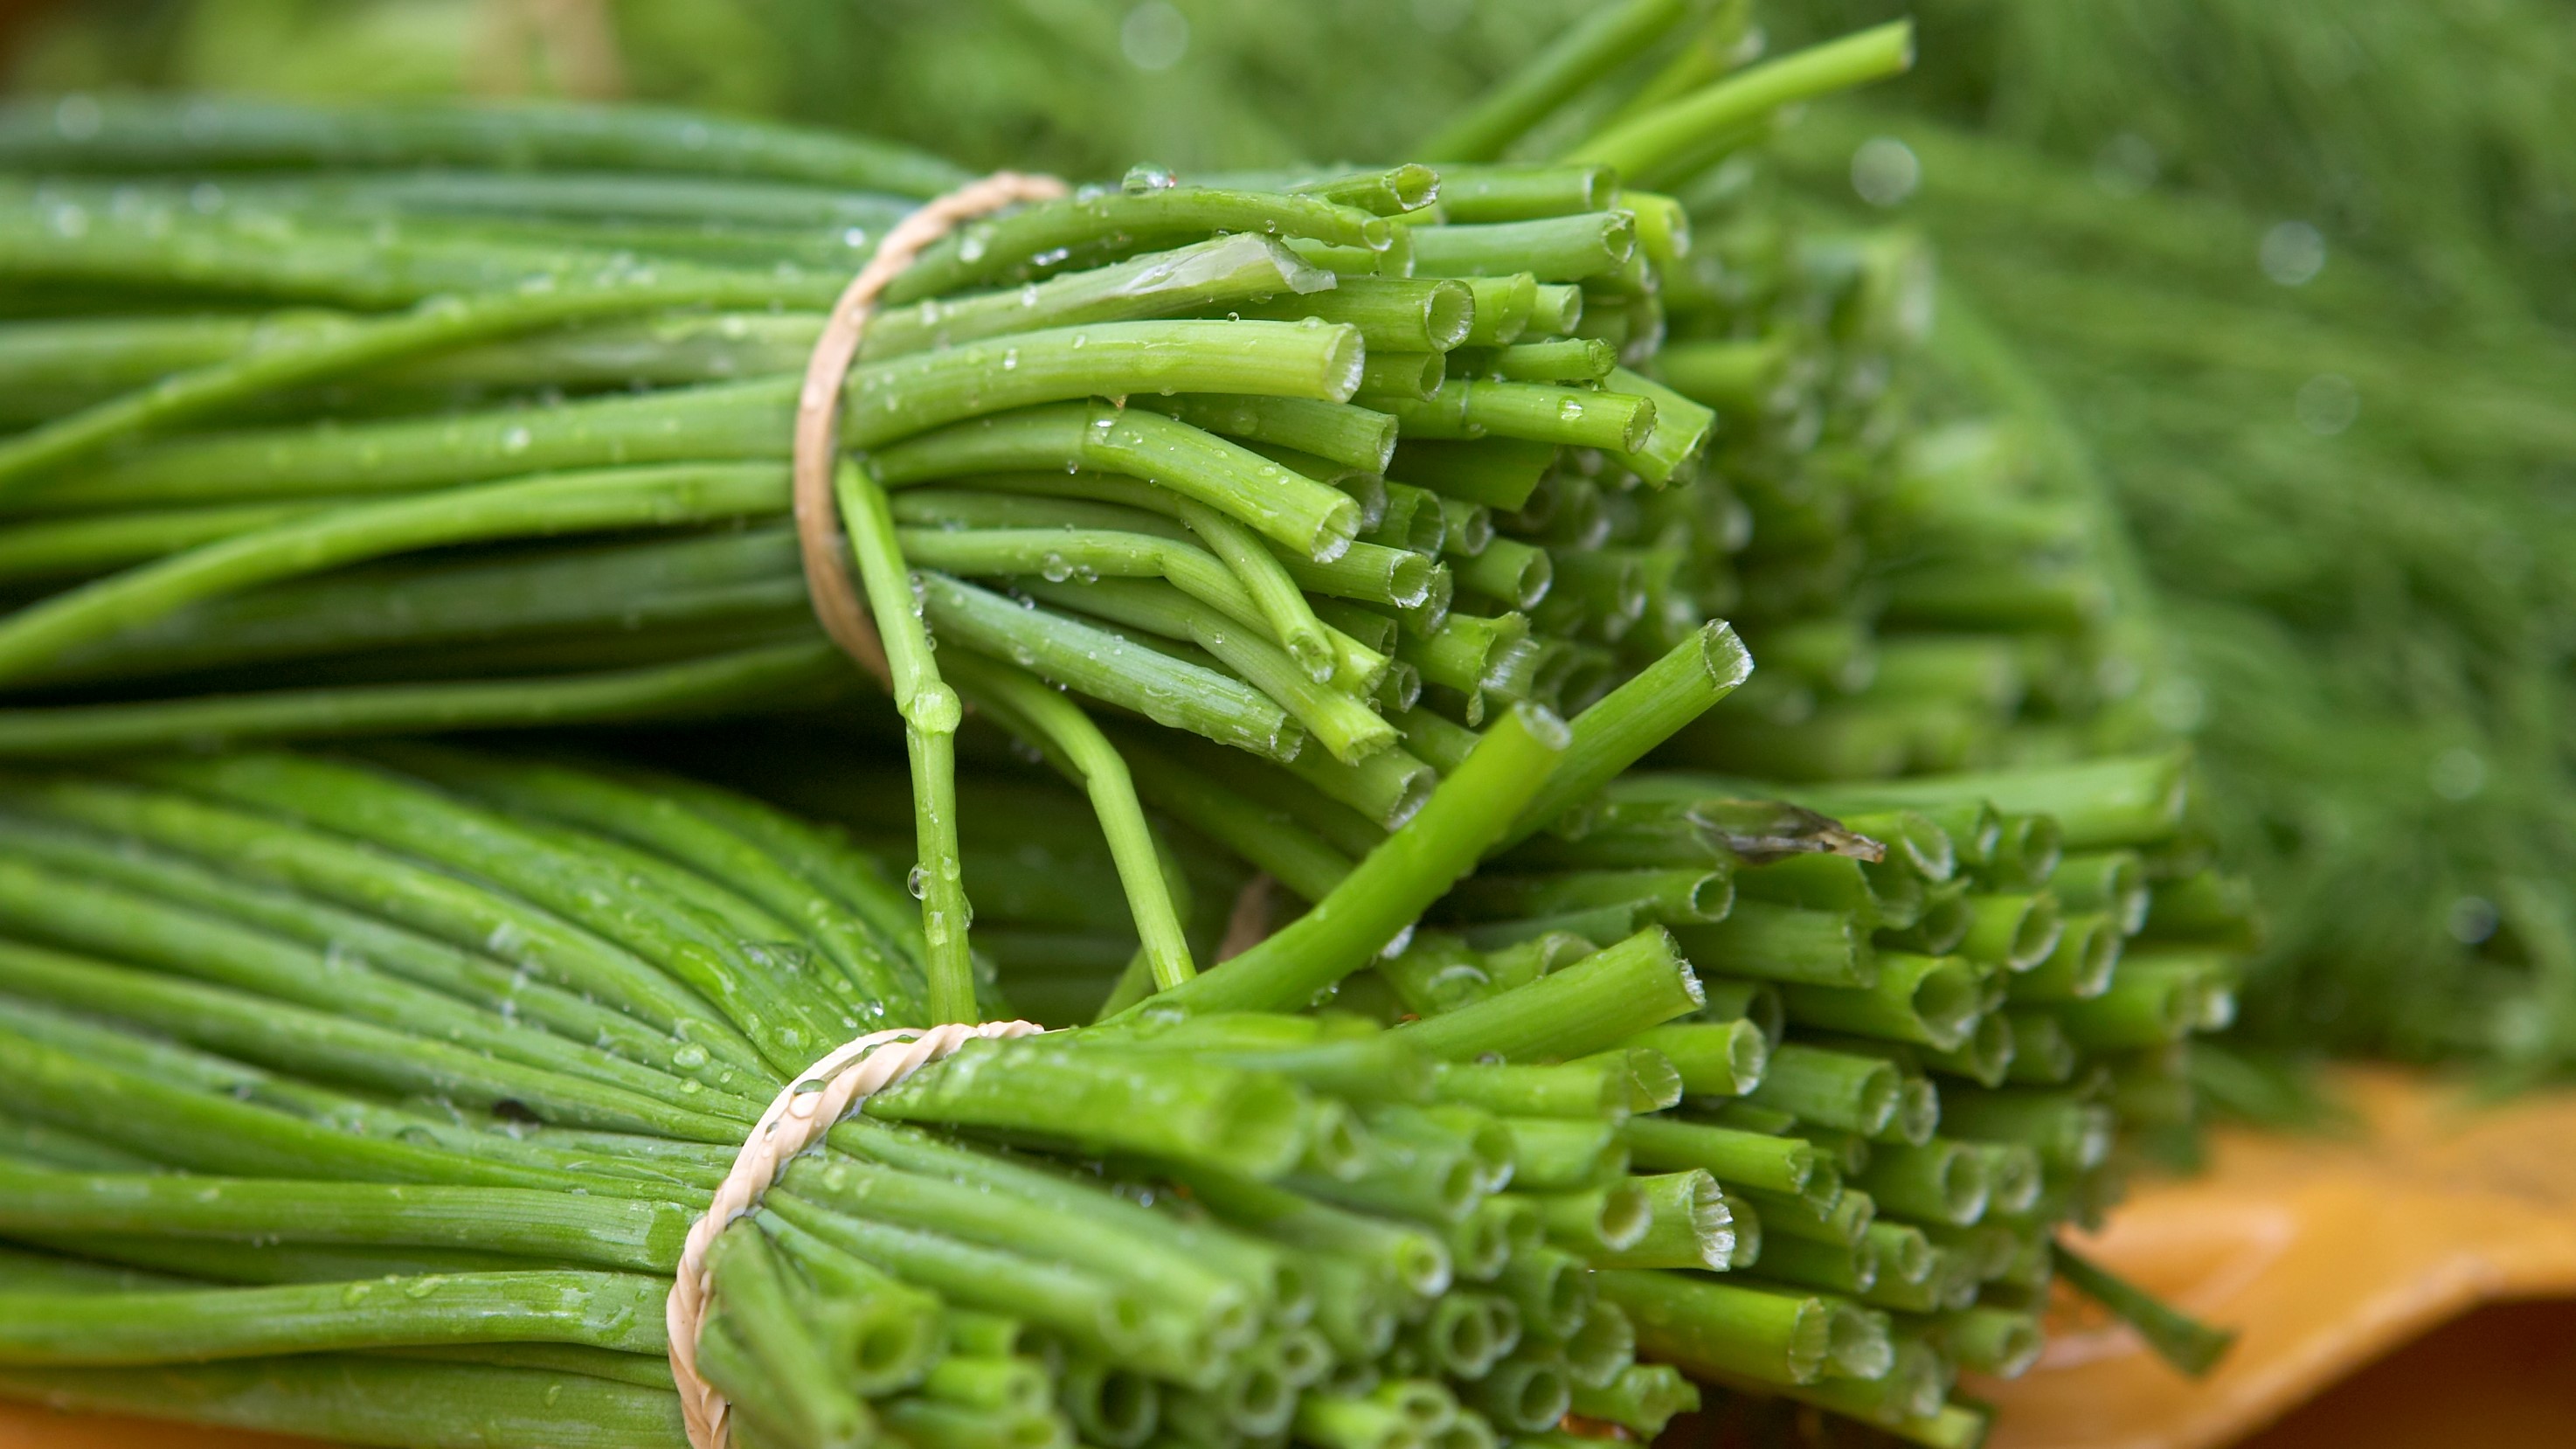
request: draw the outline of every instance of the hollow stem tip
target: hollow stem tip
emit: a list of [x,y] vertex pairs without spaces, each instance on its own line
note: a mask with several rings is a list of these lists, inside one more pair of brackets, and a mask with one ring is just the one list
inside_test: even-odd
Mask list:
[[1257,946],[1146,1003],[1189,1011],[1294,1009],[1378,956],[1497,842],[1547,779],[1572,739],[1565,722],[1546,709],[1524,703],[1494,726],[1406,825],[1376,848],[1306,914]]

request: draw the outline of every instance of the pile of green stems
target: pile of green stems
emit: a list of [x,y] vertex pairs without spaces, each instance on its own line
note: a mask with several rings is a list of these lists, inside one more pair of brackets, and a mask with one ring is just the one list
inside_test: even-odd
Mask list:
[[[13,773],[0,788],[10,864],[0,872],[0,1237],[0,1384],[20,1397],[383,1444],[681,1443],[661,1309],[682,1237],[766,1096],[797,1072],[812,1043],[923,1009],[921,943],[890,868],[830,830],[680,777],[412,743],[350,753],[135,756],[112,768]],[[1822,1374],[1830,1299],[1702,1283],[1735,1252],[1728,1191],[1698,1162],[1635,1175],[1633,1140],[1682,1099],[1683,1064],[1716,1054],[1750,1082],[1767,1054],[1762,1029],[1723,1012],[1659,928],[1593,949],[1555,940],[1545,974],[1393,1030],[1346,1011],[1283,1015],[1375,950],[1309,951],[1293,977],[1247,952],[1170,997],[1222,1003],[969,1050],[874,1098],[718,1238],[701,1360],[752,1444],[1187,1444],[1462,1445],[1549,1436],[1568,1413],[1650,1434],[1698,1397],[1676,1367],[1635,1364],[1640,1339],[1681,1330],[1743,1375],[1791,1386]],[[1432,852],[1491,845],[1564,744],[1516,713],[1360,874],[1383,882]],[[1796,1191],[1768,1137],[1710,1128],[1725,1170]]]

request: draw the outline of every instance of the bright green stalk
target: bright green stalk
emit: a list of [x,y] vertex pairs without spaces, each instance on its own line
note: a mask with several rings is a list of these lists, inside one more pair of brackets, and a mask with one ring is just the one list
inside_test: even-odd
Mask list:
[[676,1394],[583,1375],[351,1355],[312,1355],[228,1363],[127,1369],[0,1370],[0,1386],[16,1397],[88,1411],[137,1414],[363,1443],[471,1442],[495,1449],[687,1449]]
[[1546,1065],[1511,1065],[1445,1061],[1439,1066],[1434,1090],[1439,1099],[1476,1106],[1505,1115],[1560,1117],[1586,1121],[1615,1117],[1627,1110],[1629,1072],[1624,1064],[1601,1056],[1579,1061]]
[[[1162,413],[1209,432],[1286,449],[1369,474],[1382,473],[1397,443],[1396,421],[1387,415],[1341,402],[1316,400],[1304,395],[1225,395],[1224,390],[1211,388],[1193,392],[1130,394],[1128,405]],[[1347,279],[1353,283],[1375,279]]]
[[1571,741],[1562,768],[1515,824],[1512,840],[1524,839],[1597,790],[1724,697],[1751,674],[1752,660],[1729,625],[1713,621],[1570,721]]
[[390,320],[358,323],[329,336],[263,349],[164,379],[155,385],[43,424],[0,443],[0,491],[95,454],[112,444],[219,412],[229,405],[305,382],[521,332],[692,303],[759,305],[771,299],[775,285],[743,287],[740,295],[725,295],[724,274],[712,273],[673,282],[604,278],[582,285],[429,301],[411,313]]
[[1356,766],[1396,745],[1399,732],[1359,699],[1317,681],[1283,650],[1252,632],[1231,624],[1208,607],[1153,580],[1107,580],[1076,584],[1023,580],[1021,591],[1045,602],[1089,613],[1125,626],[1193,643],[1240,675],[1263,696],[1284,708],[1339,763]]
[[1243,317],[1291,321],[1309,317],[1357,327],[1372,352],[1382,349],[1393,352],[1444,353],[1461,344],[1474,320],[1474,300],[1468,288],[1455,280],[1424,278],[1354,277],[1340,279],[1334,287],[1247,305],[1235,310]]
[[[286,891],[372,912],[457,948],[486,952],[500,965],[604,1003],[689,1043],[714,1059],[696,1070],[762,1070],[758,1050],[715,1016],[709,1004],[645,960],[518,898],[387,851],[352,846],[346,838],[174,791],[56,776],[10,783],[11,806],[79,824],[106,835],[138,839],[212,863]],[[371,950],[370,958],[391,969],[396,958]]]
[[1639,1349],[1691,1373],[1733,1375],[1773,1384],[1811,1384],[1827,1366],[1831,1311],[1820,1298],[1772,1293],[1662,1272],[1613,1269],[1598,1274],[1603,1297],[1624,1311],[1635,1327]]
[[847,676],[846,661],[826,644],[800,642],[748,648],[665,664],[573,675],[456,683],[353,685],[114,704],[0,709],[0,757],[66,757],[227,743],[620,722],[735,706],[829,696]]
[[1794,1195],[1811,1195],[1825,1167],[1814,1148],[1804,1140],[1655,1117],[1632,1119],[1620,1128],[1620,1138],[1641,1165],[1668,1171],[1705,1170],[1721,1182],[1745,1188]]
[[1180,501],[1179,517],[1231,569],[1257,607],[1272,637],[1319,683],[1337,675],[1337,651],[1333,640],[1281,560],[1248,528],[1214,508],[1184,496]]
[[1116,191],[1043,202],[994,218],[969,223],[931,247],[890,285],[885,298],[890,307],[967,289],[972,284],[1005,278],[1024,265],[1044,266],[1036,259],[1103,240],[1143,236],[1204,236],[1217,232],[1242,232],[1307,239],[1333,246],[1384,252],[1396,235],[1393,224],[1368,212],[1310,197],[1177,186],[1136,192]]
[[2194,1378],[2205,1376],[2230,1349],[2237,1335],[2231,1330],[2212,1329],[2158,1302],[2151,1296],[2060,1244],[2052,1252],[2057,1270],[2080,1291],[2136,1329],[2165,1361]]
[[1405,437],[1432,440],[1479,440],[1490,436],[1566,446],[1591,447],[1624,452],[1642,445],[1656,421],[1654,404],[1645,397],[1540,384],[1458,378],[1447,381],[1426,401],[1411,401],[1380,395],[1378,402],[1397,418]]
[[1753,66],[1575,145],[1563,159],[1615,166],[1624,176],[1641,177],[1697,147],[1707,138],[1740,128],[1782,107],[1903,72],[1913,63],[1911,23],[1893,22]]
[[1398,1031],[1435,1055],[1452,1060],[1466,1060],[1492,1053],[1506,1057],[1578,1057],[1617,1044],[1643,1030],[1697,1010],[1703,999],[1695,974],[1675,953],[1670,935],[1652,928],[1517,990],[1507,991],[1449,1013],[1409,1024]]
[[1748,1097],[1758,1105],[1776,1108],[1821,1126],[1871,1135],[1884,1131],[1896,1113],[1901,1073],[1894,1064],[1882,1058],[1821,1049],[1796,1043],[1785,1043],[1773,1052],[1764,1080]]
[[[390,1092],[445,1098],[485,1111],[513,1101],[549,1123],[721,1144],[747,1124],[747,1102],[710,1096],[701,1112],[674,1105],[672,1098],[505,1061],[455,1045],[240,991],[181,981],[13,943],[0,943],[0,986],[18,996],[108,1017],[242,1060],[307,1075],[360,1083]],[[667,1090],[677,1092],[681,1082],[667,1078]]]
[[1304,742],[1305,729],[1266,696],[1242,682],[1061,614],[1021,607],[1000,596],[935,572],[922,572],[929,622],[952,642],[1004,660],[1020,661],[1039,675],[1104,700],[1133,709],[1169,727],[1187,729],[1206,738],[1273,759],[1293,759]]
[[1572,1411],[1587,1418],[1616,1423],[1651,1441],[1675,1415],[1697,1411],[1701,1403],[1700,1390],[1669,1364],[1632,1365],[1606,1388],[1576,1387],[1571,1400]]
[[[1434,160],[1483,161],[1497,156],[1572,97],[1666,35],[1689,11],[1683,0],[1629,0],[1626,4],[1598,9],[1505,79],[1476,104],[1452,119],[1413,149]],[[1594,197],[1589,186],[1576,195],[1588,204]],[[1442,201],[1447,202],[1448,179],[1444,168]]]
[[[160,445],[65,482],[63,491],[89,507],[108,502],[383,492],[609,464],[786,458],[796,395],[793,377],[577,401],[542,410],[511,408],[454,418],[249,433]],[[1106,395],[1213,392],[1287,401],[1339,402],[1356,382],[1362,344],[1350,329],[1259,322],[1145,321],[1053,329],[859,365],[844,390],[843,441],[852,447],[875,447],[972,416]]]
[[0,1160],[0,1225],[17,1232],[104,1232],[231,1240],[481,1249],[650,1274],[670,1272],[694,1211],[676,1204],[498,1188],[55,1172]]
[[1303,1002],[1377,955],[1468,870],[1509,820],[1541,786],[1568,738],[1563,722],[1541,710],[1522,705],[1488,731],[1468,761],[1441,784],[1413,817],[1305,915],[1254,947],[1158,999],[1158,1004],[1189,1010],[1280,1009]]
[[1627,1046],[1650,1049],[1669,1059],[1677,1072],[1682,1093],[1696,1097],[1733,1097],[1754,1091],[1767,1079],[1772,1052],[1762,1031],[1753,1021],[1739,1019],[1720,1021],[1686,1021],[1657,1026],[1628,1039]]
[[1648,1227],[1632,1244],[1592,1257],[1595,1267],[1660,1268],[1724,1271],[1734,1248],[1731,1215],[1716,1181],[1704,1170],[1691,1170],[1631,1178],[1648,1202]]
[[1686,952],[1713,975],[1862,990],[1876,987],[1880,973],[1878,953],[1873,949],[1865,923],[1852,912],[1805,909],[1758,900],[1739,901],[1722,922],[1686,926],[1677,934]]
[[19,523],[0,536],[0,581],[72,580],[124,568],[306,517],[341,500],[315,499],[89,516]]
[[1043,748],[1064,774],[1081,785],[1091,801],[1109,845],[1157,989],[1168,989],[1197,974],[1156,846],[1124,759],[1087,716],[1062,696],[1002,665],[967,658],[950,662],[966,692],[1020,736]]
[[921,615],[916,611],[910,573],[899,548],[884,491],[866,466],[844,459],[835,472],[835,495],[848,542],[882,645],[896,707],[904,720],[916,818],[916,883],[921,898],[928,1011],[933,1024],[979,1019],[967,927],[972,918],[958,846],[953,737],[964,712],[956,692],[941,679]]
[[1937,1138],[1924,1146],[1880,1145],[1873,1150],[1868,1165],[1853,1178],[1885,1210],[1932,1222],[1971,1225],[1982,1217],[1989,1202],[1990,1180],[1984,1159],[1968,1144]]
[[0,678],[21,673],[75,645],[156,619],[195,601],[404,551],[534,535],[706,522],[779,511],[784,503],[785,477],[775,465],[745,464],[610,470],[530,479],[349,508],[240,535],[22,609],[0,624]]
[[1830,1029],[1951,1050],[1965,1043],[1982,1013],[1983,989],[1976,973],[1958,958],[1924,956],[1901,952],[1881,952],[1878,983],[1868,988],[1842,988],[1791,983],[1781,989],[1792,1019]]

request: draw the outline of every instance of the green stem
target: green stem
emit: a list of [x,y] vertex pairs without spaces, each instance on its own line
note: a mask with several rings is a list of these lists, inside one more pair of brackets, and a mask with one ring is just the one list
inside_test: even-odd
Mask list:
[[1304,916],[1256,946],[1158,999],[1157,1004],[1197,1012],[1234,1009],[1285,1009],[1301,1003],[1377,956],[1462,876],[1543,783],[1566,739],[1564,724],[1542,710],[1522,705],[1489,730],[1465,764],[1443,781],[1412,819],[1367,857]]
[[1097,814],[1115,864],[1157,989],[1170,989],[1197,973],[1157,850],[1125,760],[1087,716],[1059,694],[1006,667],[966,658],[950,664],[966,692],[1020,737],[1042,747],[1061,772],[1084,788]]
[[[1499,155],[1575,95],[1653,45],[1683,20],[1691,8],[1683,0],[1629,0],[1624,4],[1594,10],[1459,115],[1452,118],[1413,149],[1436,160],[1484,161]],[[1598,183],[1581,186],[1572,196],[1588,206],[1599,191]],[[1584,172],[1539,173],[1550,178],[1593,180]],[[1493,182],[1467,193],[1469,203],[1498,187]],[[1450,168],[1443,168],[1443,203],[1450,203]]]
[[1182,729],[1256,755],[1285,760],[1299,755],[1306,729],[1269,698],[1242,682],[1062,614],[1019,606],[1000,596],[935,572],[922,572],[929,622],[952,642],[1023,666],[1050,680],[1142,714],[1168,727]]
[[673,663],[576,675],[477,682],[343,686],[206,696],[181,700],[0,710],[0,757],[69,757],[240,742],[608,723],[720,711],[829,694],[847,676],[846,663],[828,644],[801,642],[745,649]]
[[2060,1242],[2052,1253],[2058,1272],[2085,1295],[2134,1328],[2167,1363],[2193,1378],[2206,1377],[2234,1343],[2236,1332],[2208,1327],[2160,1302]]
[[1773,1384],[1810,1384],[1822,1374],[1827,1363],[1831,1310],[1815,1297],[1772,1293],[1673,1274],[1615,1268],[1597,1274],[1603,1297],[1623,1310],[1635,1327],[1638,1349],[1693,1374],[1727,1374]]
[[398,552],[533,535],[709,522],[781,510],[785,477],[774,464],[740,464],[609,470],[528,479],[344,509],[243,534],[79,589],[18,611],[0,625],[0,679],[22,673],[71,647],[162,617],[189,603]]
[[0,1390],[10,1397],[92,1412],[123,1413],[372,1444],[471,1443],[497,1449],[685,1449],[688,1443],[675,1393],[576,1374],[359,1356],[313,1355],[232,1363],[126,1369],[0,1370]]
[[1628,177],[1645,177],[1678,156],[1694,151],[1705,139],[1739,129],[1785,106],[1904,72],[1912,64],[1912,24],[1899,20],[1755,65],[1575,145],[1563,159],[1613,166]]
[[1463,1062],[1491,1053],[1510,1058],[1578,1057],[1618,1044],[1641,1031],[1695,1011],[1703,1000],[1695,974],[1675,953],[1670,935],[1652,928],[1531,983],[1447,1013],[1410,1023],[1399,1031],[1436,1056]]
[[674,1204],[503,1188],[63,1173],[0,1161],[0,1224],[15,1232],[102,1232],[251,1241],[479,1249],[651,1274],[670,1272],[694,1211]]

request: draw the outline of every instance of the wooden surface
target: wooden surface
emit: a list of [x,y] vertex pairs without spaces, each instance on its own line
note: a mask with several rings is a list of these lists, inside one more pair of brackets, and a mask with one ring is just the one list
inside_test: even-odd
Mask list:
[[[2240,1330],[2236,1349],[2209,1378],[2196,1383],[2169,1372],[2120,1327],[2053,1334],[2042,1363],[2017,1383],[1968,1386],[2002,1407],[1991,1449],[2214,1449],[2280,1426],[2255,1442],[2269,1449],[2331,1444],[2346,1449],[2457,1445],[2494,1449],[2576,1444],[2576,1310],[2480,1317],[2426,1340],[2424,1336],[2488,1303],[2576,1297],[2576,1093],[2535,1094],[2498,1109],[2474,1109],[2457,1093],[2391,1072],[2352,1072],[2338,1081],[2366,1128],[2347,1139],[2282,1138],[2235,1131],[2218,1135],[2207,1174],[2143,1187],[2089,1245],[2106,1264],[2204,1319]],[[2493,1432],[2422,1434],[2422,1426],[2456,1412],[2496,1418]],[[2348,1391],[2297,1416],[2290,1411],[2349,1379]],[[2557,1324],[2560,1337],[2522,1340],[2508,1330]],[[2427,1362],[2449,1365],[2440,1376],[2411,1371]],[[2557,1366],[2544,1380],[2525,1371],[2534,1363]]]

